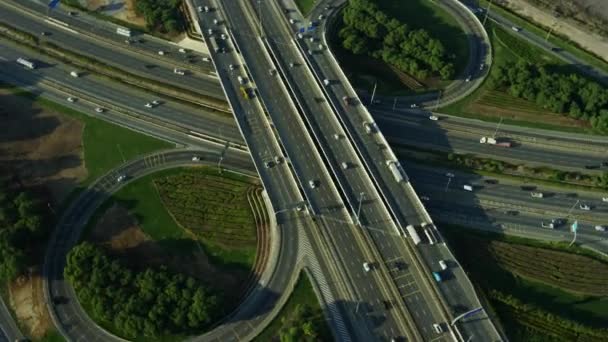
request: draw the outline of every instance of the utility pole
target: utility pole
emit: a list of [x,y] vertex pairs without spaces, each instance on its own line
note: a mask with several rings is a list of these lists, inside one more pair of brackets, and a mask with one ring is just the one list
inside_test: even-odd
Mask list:
[[439,90],[438,96],[435,103],[434,109],[437,110],[439,105],[440,100],[442,93],[442,92],[443,91]]
[[363,198],[365,194],[364,192],[360,192],[359,203],[356,215],[357,223],[360,227],[361,225],[360,216],[360,212]]
[[550,37],[551,34],[554,29],[554,28],[558,26],[558,21],[556,20],[553,24],[548,31],[546,36],[545,38],[545,42],[547,42],[549,37]]
[[377,82],[375,82],[372,94],[370,105],[373,104],[376,91],[377,86]]
[[499,123],[498,123],[494,133],[492,137],[493,138],[495,138],[501,124],[503,120],[503,117],[501,117]]
[[452,179],[452,177],[450,176],[448,176],[448,180],[445,188],[445,192],[447,192],[451,181]]
[[489,14],[490,8],[492,4],[493,0],[490,0],[488,4],[488,6],[486,10],[486,15],[485,13],[484,19],[482,24],[484,27]]

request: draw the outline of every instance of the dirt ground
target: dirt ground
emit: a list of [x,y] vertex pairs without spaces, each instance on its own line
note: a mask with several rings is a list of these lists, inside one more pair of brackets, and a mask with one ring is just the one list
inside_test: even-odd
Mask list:
[[[87,174],[83,161],[82,143],[81,141],[83,126],[79,121],[55,112],[47,111],[33,104],[30,99],[13,95],[6,89],[0,89],[0,171],[15,175],[15,179],[27,187],[37,189],[51,196],[50,200],[54,207],[58,205]],[[34,338],[42,337],[52,325],[49,315],[43,300],[41,280],[38,271],[32,271],[29,276],[21,278],[9,285],[10,303],[20,321]]]
[[44,110],[36,105],[32,105],[32,101],[26,98],[12,95],[5,89],[0,89],[0,120],[1,124],[0,135],[0,170],[17,175],[20,181],[27,187],[47,187],[51,194],[55,205],[61,202],[78,183],[86,178],[87,173],[83,161],[82,140],[83,124],[76,120],[58,113]]
[[46,308],[45,302],[42,293],[42,279],[39,275],[31,274],[28,276],[23,276],[18,279],[9,287],[10,301],[11,308],[14,308],[16,316],[19,318],[19,322],[28,327],[31,338],[42,338],[53,326],[50,315]]
[[114,205],[105,212],[91,232],[89,240],[104,247],[110,253],[119,257],[131,267],[138,268],[166,266],[169,270],[186,274],[208,283],[213,278],[213,287],[221,289],[227,293],[242,293],[243,280],[248,274],[243,275],[225,271],[219,272],[209,261],[203,250],[196,251],[191,254],[173,254],[161,247],[159,243],[148,238],[138,225],[135,219],[127,210],[120,206]]
[[139,16],[135,13],[135,0],[81,0],[80,3],[84,6],[93,11],[98,11],[105,14],[141,27],[145,27],[145,21],[143,17]]
[[[603,37],[597,34],[588,32],[574,23],[567,21],[562,18],[558,19],[552,14],[547,11],[532,6],[524,0],[502,0],[507,3],[509,8],[522,16],[530,18],[534,21],[539,23],[547,27],[552,27],[557,21],[559,24],[555,26],[554,30],[567,37],[581,46],[585,49],[590,51],[608,62],[608,37]],[[602,0],[603,6],[596,5],[603,14],[608,18],[608,1]],[[593,0],[586,0],[591,4]],[[601,2],[597,1],[598,4]]]

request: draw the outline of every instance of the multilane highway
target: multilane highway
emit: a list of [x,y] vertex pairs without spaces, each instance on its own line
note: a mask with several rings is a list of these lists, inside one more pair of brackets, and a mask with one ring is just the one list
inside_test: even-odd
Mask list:
[[[574,136],[569,138],[567,134],[562,134],[559,138],[551,137],[541,131],[505,125],[501,126],[497,136],[512,138],[518,147],[514,149],[495,149],[491,146],[477,144],[479,137],[494,134],[496,127],[473,120],[442,116],[438,123],[429,122],[427,114],[409,111],[405,113],[374,106],[374,115],[392,145],[419,143],[424,147],[462,153],[474,153],[485,156],[492,155],[497,158],[517,162],[525,161],[544,166],[556,165],[568,170],[581,170],[587,165],[598,166],[608,158],[605,138]],[[135,68],[142,68],[150,62],[148,57],[137,54],[138,50],[130,46],[113,45],[108,46],[90,36],[76,35],[51,25],[41,19],[24,14],[12,7],[6,7],[6,16],[36,36],[42,28],[52,32],[51,36],[59,45],[76,49],[82,48],[90,54],[126,69]],[[190,78],[172,74],[171,64],[165,63],[163,67],[145,70],[146,74],[161,79],[168,77],[177,85],[219,98],[223,98],[216,80],[204,86],[198,83],[195,87]],[[193,114],[200,111],[212,131],[216,119],[205,109],[190,108],[182,109]],[[73,21],[90,20],[87,15],[69,16],[63,15]],[[239,139],[237,130],[231,127],[226,130],[235,139]],[[98,35],[96,27],[104,25],[98,20],[94,20],[95,26],[87,27]],[[79,80],[69,80],[61,76],[63,83],[71,83],[78,88]],[[175,60],[183,59],[182,54],[176,53],[171,54]],[[443,139],[435,139],[437,130],[441,133]],[[178,111],[175,115],[177,121],[183,114]],[[41,6],[34,4],[29,4],[39,11]],[[73,68],[63,67],[62,71],[69,72]],[[114,96],[113,101],[125,101]],[[78,29],[87,30],[84,24]],[[111,31],[99,29],[110,35]],[[461,9],[455,8],[454,11],[460,13]],[[599,172],[597,169],[585,172]],[[189,122],[188,115],[183,120]],[[406,129],[409,134],[402,134]],[[421,129],[410,129],[415,126]],[[429,129],[428,134],[423,129]],[[168,59],[164,55],[162,60]],[[52,65],[57,63],[49,61]],[[470,82],[464,86],[469,87]],[[22,4],[31,3],[27,1]]]

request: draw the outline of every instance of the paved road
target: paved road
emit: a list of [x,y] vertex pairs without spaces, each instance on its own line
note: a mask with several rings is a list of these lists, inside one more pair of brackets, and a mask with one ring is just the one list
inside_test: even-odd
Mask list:
[[[217,146],[207,144],[207,148],[213,152],[198,150],[178,150],[159,153],[128,162],[100,178],[81,194],[63,216],[52,238],[45,265],[45,287],[48,301],[52,302],[57,298],[68,298],[66,302],[54,303],[51,308],[54,319],[63,335],[73,341],[100,341],[119,340],[98,327],[91,321],[77,302],[72,288],[63,278],[63,270],[66,254],[79,239],[80,233],[95,210],[113,193],[118,190],[125,184],[147,174],[163,169],[181,166],[190,166],[204,164],[215,165],[220,153]],[[268,283],[258,285],[243,307],[220,327],[201,337],[203,339],[217,339],[225,341],[238,340],[238,336],[246,336],[265,320],[278,300],[284,292],[291,278],[295,276],[291,271],[296,267],[298,235],[281,236],[281,252],[275,269],[268,270],[273,276]],[[237,171],[253,174],[249,155],[229,150],[224,156],[223,165]],[[128,175],[125,183],[115,181],[120,174]],[[293,216],[283,220],[280,225],[288,224],[297,217]],[[201,156],[202,162],[191,161],[193,155]]]
[[[608,158],[608,152],[605,147],[606,139],[587,136],[571,136],[561,133],[559,138],[542,138],[546,133],[524,128],[502,125],[498,135],[512,138],[520,146],[516,149],[508,150],[496,150],[491,147],[477,144],[479,136],[493,134],[496,127],[478,121],[446,116],[440,123],[431,123],[423,119],[429,116],[425,113],[384,109],[379,106],[374,108],[374,115],[378,120],[392,145],[419,141],[429,148],[447,150],[462,153],[491,154],[498,158],[518,162],[533,160],[536,165],[558,165],[567,170],[583,170],[585,165],[598,165]],[[80,43],[85,44],[85,50],[97,56],[109,55],[113,62],[127,68],[145,65],[148,57],[125,52],[124,47],[112,45],[108,47],[98,40],[77,35],[76,39],[70,39],[70,34],[8,7],[5,15],[15,23],[30,29],[35,35],[39,30],[31,28],[45,25],[50,29],[54,29],[59,32],[48,39],[57,38],[63,45],[76,49],[81,48]],[[194,126],[191,114],[199,113],[205,116],[204,121],[210,125],[196,124],[207,132],[214,131],[218,134],[226,134],[236,142],[242,139],[235,127],[219,130],[208,110],[193,108],[170,108],[172,116],[164,109],[157,109],[148,114],[164,115],[165,120],[176,120]],[[64,84],[85,90],[92,89],[94,94],[104,94],[109,101],[125,102],[125,97],[120,95],[129,88],[113,83],[112,88],[100,92],[99,85],[91,85],[84,81],[72,78],[67,75],[72,68],[58,64],[58,70],[49,71],[47,77],[52,77]],[[205,87],[201,87],[189,77],[185,78],[172,74],[170,65],[166,65],[164,73],[155,76],[163,79],[168,76],[173,77],[177,85],[193,88],[205,92]],[[217,79],[213,79],[214,89],[210,93],[219,98],[223,98]],[[431,134],[425,134],[422,130],[410,129],[420,123],[425,128],[438,128]],[[149,101],[141,91],[140,100],[132,102],[132,106]],[[40,59],[52,65],[57,63],[41,57]],[[156,71],[145,70],[145,74],[155,74]],[[77,21],[88,16],[80,16],[72,19]],[[410,134],[406,135],[401,134],[406,128]],[[36,5],[26,1],[31,6],[40,10]],[[439,132],[443,139],[435,139]],[[549,159],[547,151],[552,153]],[[462,15],[461,11],[453,11]],[[554,157],[556,163],[551,162]],[[98,20],[95,25],[100,25]],[[141,111],[145,108],[137,108]]]
[[[34,14],[16,9],[21,7],[14,7],[15,1],[11,1],[0,3],[0,21],[37,36],[43,42],[50,42],[75,52],[89,56],[113,66],[122,68],[134,74],[177,86],[208,96],[221,98],[221,90],[216,78],[208,74],[210,70],[209,62],[203,62],[200,55],[191,52],[187,54],[177,53],[177,47],[167,43],[163,43],[168,51],[174,51],[175,62],[169,58],[156,58],[141,52],[144,46],[151,43],[150,38],[146,38],[147,42],[138,46],[124,46],[127,44],[110,44],[100,38],[104,37],[104,31],[97,20],[93,26],[87,23],[81,23],[81,19],[70,18],[60,11],[51,11],[51,16],[60,18],[74,24],[79,23],[79,29],[94,34],[94,37],[65,30],[61,25],[52,25],[45,21],[46,17],[41,7],[30,1],[21,1],[20,4],[35,11]],[[176,67],[185,68],[184,63],[190,65],[189,60],[196,61],[189,74],[182,76],[175,74],[173,70]],[[42,31],[49,32],[48,36],[41,36]]]

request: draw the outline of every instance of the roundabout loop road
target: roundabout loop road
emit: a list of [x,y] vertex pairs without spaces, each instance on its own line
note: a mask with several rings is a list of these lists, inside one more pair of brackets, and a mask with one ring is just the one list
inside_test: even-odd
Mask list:
[[[469,95],[478,88],[489,74],[489,67],[492,62],[491,42],[485,29],[475,14],[458,0],[439,0],[434,3],[451,15],[462,29],[467,36],[469,52],[469,58],[465,67],[452,83],[447,86],[440,94],[435,91],[418,95],[391,97],[376,95],[373,99],[380,99],[381,103],[374,105],[374,107],[388,110],[392,109],[393,103],[396,99],[400,107],[416,103],[419,107],[436,108],[444,106],[457,101]],[[328,19],[319,21],[319,26],[322,31],[323,44],[331,50],[331,46],[327,40],[328,28],[339,13],[341,8],[348,2],[344,0],[330,0],[325,2],[320,1],[311,12],[308,17],[311,21],[323,13]],[[363,94],[359,91],[361,97],[369,100],[371,96],[366,89]],[[331,5],[329,12],[324,10],[325,5]],[[471,75],[471,79],[468,83],[466,79]],[[282,0],[286,2],[291,2],[294,0]],[[437,103],[437,97],[441,97]]]
[[[63,270],[67,253],[77,243],[86,224],[99,206],[109,197],[123,186],[136,179],[161,170],[185,166],[208,165],[217,166],[220,154],[216,152],[183,149],[160,152],[141,157],[123,164],[96,180],[75,199],[62,216],[49,242],[43,270],[44,280],[44,296],[54,323],[61,335],[70,341],[126,341],[101,328],[91,320],[78,302],[73,289],[63,277]],[[297,251],[297,237],[283,238],[280,231],[269,234],[276,240],[280,240],[280,245],[271,244],[271,257],[259,281],[249,293],[241,305],[213,330],[192,339],[204,341],[208,340],[237,341],[246,336],[250,337],[259,331],[259,326],[269,322],[277,312],[275,304],[289,295],[287,290],[297,275],[297,253],[288,251]],[[223,171],[227,172],[228,168],[240,173],[255,175],[249,155],[240,153],[226,153],[222,161]],[[118,175],[126,175],[127,179],[122,182],[117,181]],[[201,157],[197,163],[191,160],[194,155]],[[61,298],[56,304],[54,298]],[[270,230],[277,230],[275,225]],[[276,260],[272,260],[273,252]]]

